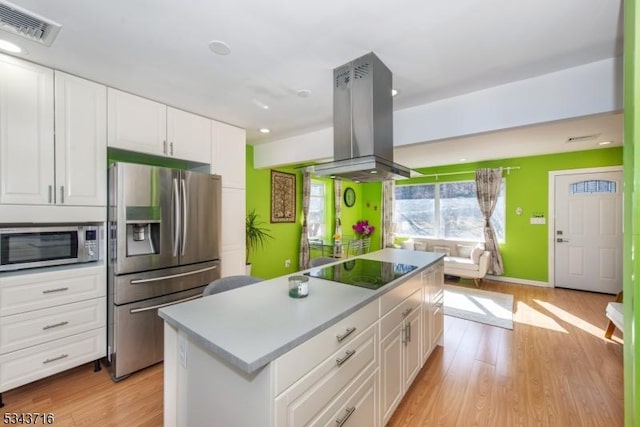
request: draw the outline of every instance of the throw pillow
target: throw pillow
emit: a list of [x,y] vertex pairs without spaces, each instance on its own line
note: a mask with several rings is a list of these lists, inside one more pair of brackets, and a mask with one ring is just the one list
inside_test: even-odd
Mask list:
[[484,251],[484,247],[480,246],[480,244],[477,244],[472,250],[470,255],[471,259],[474,264],[478,264],[481,256],[482,255]]
[[466,245],[458,244],[457,247],[457,252],[459,257],[468,258],[470,258],[471,254],[471,252],[474,246],[470,245]]

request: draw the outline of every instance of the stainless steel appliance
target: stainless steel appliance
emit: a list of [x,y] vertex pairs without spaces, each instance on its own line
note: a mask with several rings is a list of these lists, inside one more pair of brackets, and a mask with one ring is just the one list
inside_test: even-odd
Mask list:
[[372,52],[334,69],[333,83],[334,161],[313,166],[314,174],[334,177],[361,182],[367,182],[409,178],[416,173],[404,166],[393,162],[393,118],[392,73],[376,55]]
[[0,228],[0,271],[5,271],[98,261],[101,257],[100,243],[104,232],[102,225],[92,224],[54,225],[41,225],[35,226],[27,225],[6,227]]
[[219,176],[152,166],[116,162],[109,168],[108,313],[108,356],[112,378],[117,381],[140,369],[163,360],[163,322],[157,315],[158,308],[200,297],[204,286],[220,277],[219,245],[221,188]]

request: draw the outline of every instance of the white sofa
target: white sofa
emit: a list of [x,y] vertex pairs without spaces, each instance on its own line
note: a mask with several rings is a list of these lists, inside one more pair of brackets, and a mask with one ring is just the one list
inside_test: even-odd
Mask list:
[[607,329],[605,332],[605,338],[611,339],[613,332],[616,327],[622,334],[624,325],[623,316],[623,312],[622,293],[618,293],[617,297],[615,302],[609,302],[606,307],[605,314],[609,320],[609,324]]
[[[490,251],[484,251],[484,244],[477,242],[424,239],[416,239],[401,243],[403,248],[441,253],[445,253],[444,264],[444,272],[446,275],[455,276],[463,278],[473,279],[477,287],[487,273],[490,260]],[[473,257],[474,248],[476,253]]]

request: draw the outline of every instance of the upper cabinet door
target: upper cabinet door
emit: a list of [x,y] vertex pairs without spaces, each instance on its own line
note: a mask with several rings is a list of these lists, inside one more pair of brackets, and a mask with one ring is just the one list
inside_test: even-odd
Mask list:
[[222,187],[231,188],[245,189],[246,185],[246,162],[245,158],[246,154],[246,130],[216,121],[212,121],[213,137],[211,164],[212,173],[221,175],[222,179]]
[[167,125],[168,155],[176,158],[203,163],[207,163],[211,156],[211,120],[197,115],[180,110],[171,107],[167,107]]
[[6,56],[0,55],[0,203],[19,204],[46,204],[54,202],[54,143],[53,70]]
[[106,206],[106,113],[107,95],[105,86],[57,71],[55,75],[56,177],[56,200],[58,204],[89,206]]
[[168,155],[168,144],[166,138],[166,106],[159,103],[108,87],[108,146],[143,153],[158,155]]

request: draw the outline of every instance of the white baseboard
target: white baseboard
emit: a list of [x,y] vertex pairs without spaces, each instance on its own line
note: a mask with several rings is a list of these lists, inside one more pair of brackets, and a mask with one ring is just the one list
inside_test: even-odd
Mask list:
[[550,283],[546,282],[529,280],[525,279],[508,277],[502,276],[487,275],[486,278],[496,281],[509,282],[513,283],[529,285],[541,287],[552,288],[554,287]]

